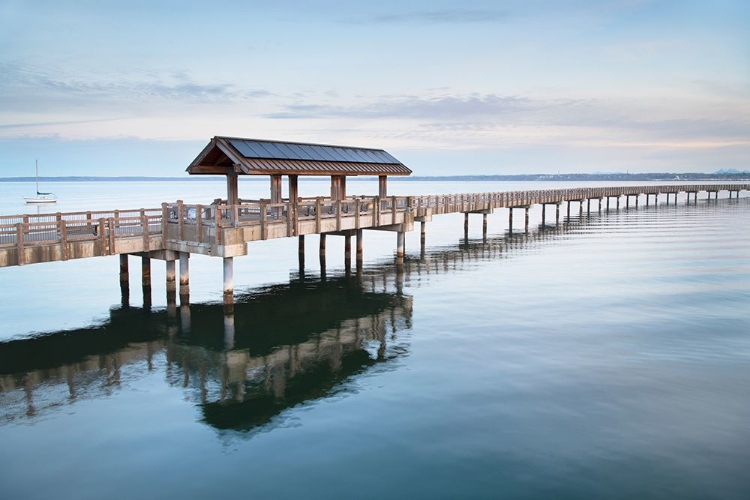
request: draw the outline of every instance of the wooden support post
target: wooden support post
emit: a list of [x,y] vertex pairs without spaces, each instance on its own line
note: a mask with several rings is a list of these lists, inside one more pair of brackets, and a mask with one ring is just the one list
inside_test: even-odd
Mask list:
[[583,212],[583,200],[579,200],[579,218],[582,218]]
[[[178,227],[178,239],[182,241],[184,240],[184,221],[185,217],[184,210],[184,205],[182,200],[177,200],[177,205]],[[219,221],[221,217],[217,217],[217,224]]]
[[483,214],[483,239],[486,239],[487,237],[487,227],[488,229],[487,213]]
[[560,203],[556,203],[556,225],[559,225],[560,213]]
[[176,265],[175,260],[166,260],[166,290],[169,292],[174,292],[176,289]]
[[469,213],[467,212],[465,213],[464,214],[464,232],[467,237],[468,237],[469,225]]
[[357,269],[361,269],[363,262],[363,229],[356,229],[356,255]]
[[110,219],[109,217],[108,238],[109,246],[108,251],[108,255],[112,255],[116,253],[115,244],[115,219],[111,217]]
[[379,176],[379,195],[378,193],[379,198],[383,199],[383,198],[387,197],[387,176],[383,175]]
[[119,258],[120,264],[120,283],[125,284],[129,283],[128,254],[120,254]]
[[61,258],[64,262],[68,260],[67,228],[66,222],[63,218],[58,221],[58,229],[60,234],[61,254]]
[[223,257],[223,302],[225,311],[229,308],[233,307],[234,302],[233,293],[233,257]]
[[107,255],[107,242],[106,219],[104,218],[98,218],[98,224],[96,228],[97,234],[99,238],[100,250],[99,256]]
[[319,254],[321,259],[325,259],[326,253],[326,233],[320,234],[319,250]]
[[567,217],[569,220],[571,212],[570,207],[571,203],[568,199],[567,204]]
[[151,260],[147,253],[142,256],[142,284],[144,287],[149,286],[150,288],[151,282]]
[[351,233],[347,232],[344,237],[344,248],[345,264],[350,266],[351,260]]
[[529,229],[529,206],[525,207],[525,232],[528,233]]
[[181,305],[187,305],[189,302],[189,295],[190,291],[189,286],[189,252],[179,252],[179,259],[180,276],[179,281],[179,292]]
[[509,233],[512,234],[513,228],[513,207],[509,207]]
[[602,208],[602,199],[600,198],[598,198],[598,214],[601,214]]
[[610,196],[607,196],[606,209],[608,212],[610,209]]
[[420,221],[420,243],[422,251],[424,251],[425,246],[426,242],[426,223],[424,220]]
[[543,227],[546,221],[546,203],[542,203],[542,225]]
[[639,195],[635,195],[635,208],[638,209],[639,205]]
[[305,235],[298,235],[298,252],[300,272],[302,273],[304,271],[305,257]]
[[618,196],[616,202],[616,210],[618,210],[619,212],[620,206],[620,198],[622,197]]
[[24,235],[24,224],[20,223],[16,224],[17,252],[17,265],[21,266],[25,265],[25,258]]
[[397,247],[396,256],[398,264],[403,264],[405,252],[405,231],[397,231]]

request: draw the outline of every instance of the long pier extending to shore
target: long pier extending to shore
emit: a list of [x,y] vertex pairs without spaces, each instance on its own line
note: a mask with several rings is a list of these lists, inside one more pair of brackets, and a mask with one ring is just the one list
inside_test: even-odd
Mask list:
[[200,254],[223,258],[225,303],[231,303],[233,294],[233,258],[247,254],[248,243],[267,239],[297,237],[299,241],[300,265],[304,265],[304,237],[310,234],[320,234],[320,257],[325,259],[326,235],[339,235],[345,237],[345,259],[349,266],[351,261],[351,237],[356,236],[356,260],[358,268],[363,262],[363,229],[397,232],[396,263],[403,263],[405,232],[414,230],[414,222],[421,222],[421,242],[425,244],[425,226],[435,215],[465,213],[464,230],[468,231],[469,214],[483,214],[483,234],[487,234],[487,215],[498,209],[509,209],[509,231],[513,231],[513,214],[515,209],[525,209],[524,231],[528,231],[529,207],[542,204],[542,224],[547,222],[546,206],[555,205],[555,224],[559,224],[561,206],[567,203],[566,215],[571,216],[571,203],[577,204],[578,213],[590,212],[593,200],[598,211],[612,206],[637,207],[641,203],[657,205],[661,197],[668,204],[677,202],[678,194],[686,193],[686,203],[697,203],[699,193],[706,192],[708,201],[717,200],[719,192],[729,191],[729,198],[739,198],[741,191],[750,191],[750,184],[705,184],[701,185],[664,185],[538,190],[423,196],[301,198],[282,200],[240,200],[231,204],[221,199],[209,205],[189,205],[181,202],[163,203],[160,208],[28,215],[0,216],[0,267],[15,266],[120,254],[120,282],[128,281],[128,254],[142,257],[143,285],[150,285],[150,259],[165,260],[167,267],[167,291],[176,290],[176,261],[180,262],[180,296],[189,294],[189,255]]

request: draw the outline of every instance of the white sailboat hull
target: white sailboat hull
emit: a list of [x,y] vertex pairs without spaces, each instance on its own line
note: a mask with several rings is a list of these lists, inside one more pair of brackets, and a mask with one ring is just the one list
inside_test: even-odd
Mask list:
[[24,197],[25,202],[28,203],[38,204],[41,203],[56,203],[56,197],[53,195],[39,195],[41,196],[29,197]]

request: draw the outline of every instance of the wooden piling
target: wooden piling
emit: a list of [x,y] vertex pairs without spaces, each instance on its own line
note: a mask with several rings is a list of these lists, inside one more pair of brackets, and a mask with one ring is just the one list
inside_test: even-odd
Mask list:
[[121,283],[128,283],[129,281],[128,254],[122,254],[119,256],[120,266],[120,273],[119,275]]
[[176,290],[176,274],[175,270],[176,266],[175,264],[175,260],[166,260],[166,288],[168,292],[172,292]]
[[512,235],[513,227],[513,207],[510,207],[509,210],[509,233],[511,233]]
[[233,257],[223,257],[223,301],[225,309],[230,306],[232,306],[234,302],[233,297]]
[[360,268],[363,263],[363,229],[356,229],[356,257],[357,267]]
[[405,249],[405,232],[402,230],[397,232],[397,249],[396,253],[397,263],[402,264],[404,259]]
[[149,286],[150,288],[151,282],[151,259],[147,254],[142,256],[142,284],[144,287]]
[[529,229],[529,206],[525,207],[525,232],[528,233]]

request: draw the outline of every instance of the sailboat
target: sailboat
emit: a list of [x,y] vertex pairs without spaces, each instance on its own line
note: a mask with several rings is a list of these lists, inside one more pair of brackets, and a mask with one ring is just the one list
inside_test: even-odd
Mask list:
[[53,193],[47,193],[39,192],[38,160],[36,160],[36,196],[30,197],[24,197],[26,203],[32,203],[36,204],[41,203],[56,203],[56,195]]

